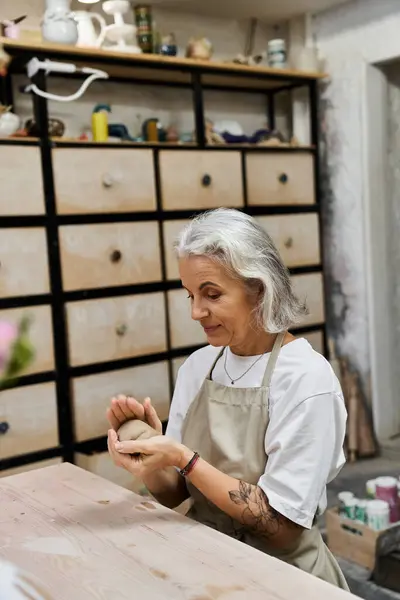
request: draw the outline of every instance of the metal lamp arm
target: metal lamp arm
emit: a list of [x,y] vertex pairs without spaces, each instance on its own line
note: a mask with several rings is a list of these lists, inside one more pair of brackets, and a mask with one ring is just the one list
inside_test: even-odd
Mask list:
[[65,63],[48,60],[41,61],[36,58],[32,58],[27,65],[27,72],[30,79],[36,75],[39,70],[44,70],[46,74],[53,73],[82,73],[88,75],[87,79],[83,82],[80,88],[74,94],[67,96],[61,96],[49,93],[42,90],[33,83],[29,84],[25,89],[26,92],[32,92],[47,99],[65,102],[70,102],[79,99],[85,92],[92,82],[98,79],[108,79],[109,75],[104,71],[87,67],[80,68],[73,64],[69,63]]

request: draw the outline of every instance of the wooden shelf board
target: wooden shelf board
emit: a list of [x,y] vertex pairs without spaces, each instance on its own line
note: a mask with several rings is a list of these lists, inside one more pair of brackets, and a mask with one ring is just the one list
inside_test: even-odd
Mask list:
[[39,144],[39,138],[33,137],[19,137],[7,136],[1,137],[0,135],[0,144],[6,144],[10,143],[21,144],[27,143],[25,144]]
[[296,151],[314,151],[316,146],[306,145],[292,145],[287,143],[277,144],[268,144],[234,143],[224,144],[207,145],[206,148],[209,149],[243,149],[247,150],[268,151],[285,151],[289,152]]
[[131,141],[115,142],[97,142],[90,140],[83,140],[71,138],[52,138],[52,141],[58,146],[68,145],[89,146],[94,148],[98,147],[100,148],[104,146],[120,148],[128,147],[139,148],[153,147],[153,146],[169,148],[191,148],[196,147],[195,143],[186,143],[179,144],[167,142],[135,142]]
[[135,78],[156,83],[160,81],[185,84],[190,84],[190,74],[194,71],[201,72],[204,86],[248,88],[257,88],[264,89],[288,87],[298,83],[326,78],[326,74],[322,73],[284,69],[276,69],[264,66],[246,66],[229,62],[215,61],[201,61],[178,57],[169,57],[160,55],[123,53],[111,50],[91,48],[82,48],[67,45],[0,38],[0,43],[11,56],[22,53],[32,56],[36,54],[46,55],[72,61],[77,64],[102,68],[112,76],[123,78]]
[[[83,140],[72,138],[62,138],[54,137],[50,139],[56,147],[69,146],[78,146],[94,148],[101,148],[105,147],[110,148],[159,148],[175,150],[193,149],[204,150],[241,150],[263,152],[271,152],[275,151],[284,152],[310,152],[316,149],[312,146],[293,146],[289,144],[271,145],[247,144],[223,144],[207,145],[204,149],[199,147],[195,142],[174,143],[168,142],[133,142],[129,141],[119,142],[95,142],[91,140]],[[39,138],[31,137],[0,137],[0,145],[15,144],[23,144],[32,145],[41,143]]]

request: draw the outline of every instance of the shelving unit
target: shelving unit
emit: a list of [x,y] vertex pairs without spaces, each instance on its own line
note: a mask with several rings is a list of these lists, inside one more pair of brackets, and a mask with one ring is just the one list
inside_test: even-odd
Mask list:
[[[0,139],[0,178],[3,184],[0,205],[0,317],[19,318],[26,310],[35,316],[32,337],[38,351],[35,364],[13,389],[0,395],[0,422],[7,424],[0,436],[0,470],[32,467],[36,462],[62,458],[108,474],[105,410],[111,396],[119,392],[152,397],[161,417],[166,421],[177,369],[185,357],[206,342],[200,329],[191,319],[172,254],[172,240],[187,219],[209,207],[233,206],[259,218],[274,238],[291,272],[296,289],[302,297],[307,296],[311,314],[297,333],[307,336],[317,349],[326,352],[318,158],[318,80],[324,75],[155,56],[141,56],[52,45],[30,45],[2,39],[5,50],[13,57],[8,75],[2,83],[2,102],[13,104],[13,76],[20,74],[31,57],[70,61],[107,70],[112,80],[143,85],[183,86],[192,90],[197,144],[94,143],[48,138],[48,101],[33,95],[34,115],[41,134],[38,139]],[[276,93],[304,86],[309,90],[311,113],[311,146],[207,146],[205,137],[203,89],[244,90],[266,95],[266,113],[273,126]],[[39,72],[34,83],[45,90],[46,76]]]

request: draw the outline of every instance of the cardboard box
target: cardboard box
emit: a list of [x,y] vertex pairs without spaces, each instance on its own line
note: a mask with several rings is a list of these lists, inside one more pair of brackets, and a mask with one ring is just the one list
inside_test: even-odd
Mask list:
[[338,508],[334,508],[326,511],[327,542],[328,546],[332,553],[338,556],[353,562],[372,571],[375,566],[377,545],[379,537],[385,532],[376,532],[367,526],[352,520],[346,519],[339,516]]

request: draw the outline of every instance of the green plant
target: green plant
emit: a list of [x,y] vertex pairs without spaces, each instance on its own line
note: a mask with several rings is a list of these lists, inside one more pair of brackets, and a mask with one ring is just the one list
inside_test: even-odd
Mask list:
[[0,320],[0,390],[9,387],[22,372],[30,365],[34,358],[35,352],[29,338],[29,330],[31,322],[30,318],[26,316],[17,325],[5,320]]

